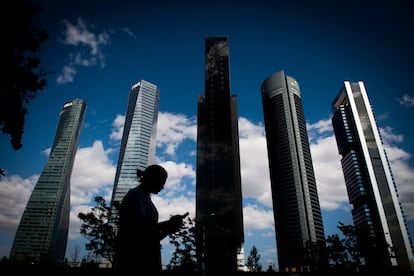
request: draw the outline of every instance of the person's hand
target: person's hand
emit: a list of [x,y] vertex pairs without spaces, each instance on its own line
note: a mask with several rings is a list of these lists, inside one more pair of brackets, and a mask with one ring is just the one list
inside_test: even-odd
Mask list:
[[177,231],[184,226],[184,221],[183,223],[184,218],[189,214],[188,212],[183,215],[177,215],[171,216],[171,218],[169,220],[170,228],[172,232],[176,232]]

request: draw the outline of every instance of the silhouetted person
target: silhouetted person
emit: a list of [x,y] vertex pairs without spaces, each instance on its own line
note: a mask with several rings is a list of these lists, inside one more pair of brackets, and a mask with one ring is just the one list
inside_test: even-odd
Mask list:
[[150,194],[157,194],[163,189],[168,176],[167,172],[161,165],[150,165],[144,171],[137,169],[137,176],[140,180],[140,185],[128,191],[124,198],[120,206],[117,243],[115,253],[115,267],[126,272],[133,273],[143,271],[146,275],[150,275],[158,273],[162,271],[161,256],[161,248],[160,241],[168,235],[178,231],[183,224],[183,219],[188,213],[184,215],[178,215],[172,216],[168,221],[158,222],[158,211],[151,199]]

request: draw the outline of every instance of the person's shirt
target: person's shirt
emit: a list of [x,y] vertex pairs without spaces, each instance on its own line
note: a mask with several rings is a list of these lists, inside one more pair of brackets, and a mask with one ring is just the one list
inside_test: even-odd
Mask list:
[[141,185],[130,190],[125,196],[122,202],[121,207],[121,211],[124,218],[131,219],[137,223],[154,224],[158,224],[158,212],[151,199],[150,194],[143,190]]
[[151,199],[150,194],[143,190],[142,187],[139,186],[130,190],[125,196],[121,204],[120,211],[118,234],[119,249],[118,254],[118,261],[124,266],[130,266],[144,265],[148,270],[157,269],[161,266],[160,247],[160,241],[158,221],[158,212]]

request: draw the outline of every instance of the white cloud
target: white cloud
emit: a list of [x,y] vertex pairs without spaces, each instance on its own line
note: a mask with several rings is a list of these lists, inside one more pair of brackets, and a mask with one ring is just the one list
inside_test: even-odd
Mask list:
[[6,176],[1,178],[0,183],[0,234],[14,234],[16,230],[22,214],[25,207],[39,176],[38,175],[34,175],[28,178],[24,179],[16,175]]
[[404,138],[399,135],[394,134],[392,128],[382,128],[381,131],[384,142],[384,147],[386,151],[390,164],[401,203],[404,209],[404,214],[408,220],[414,220],[414,189],[411,187],[414,182],[414,168],[410,166],[409,159],[412,159],[412,154],[409,153],[400,148],[398,148],[395,142],[402,142]]
[[319,199],[321,208],[327,210],[334,210],[340,208],[349,209],[348,198],[344,179],[340,159],[341,158],[337,150],[335,136],[330,136],[328,137],[317,140],[315,144],[310,145],[316,182],[317,184]]
[[183,214],[189,211],[189,215],[192,220],[195,216],[195,197],[188,197],[181,195],[177,197],[167,197],[160,195],[153,195],[152,198],[155,205],[156,205],[159,212],[159,220],[162,221],[169,219],[170,215]]
[[71,195],[72,193],[71,201],[73,205],[76,205],[88,203],[94,196],[100,194],[106,186],[110,186],[112,188],[115,176],[116,165],[112,163],[108,156],[112,153],[112,149],[105,150],[101,141],[96,140],[91,147],[79,148],[76,155],[74,166],[71,179]]
[[[322,120],[315,124],[307,126],[311,134],[310,140],[314,142],[310,145],[321,208],[327,210],[334,210],[340,208],[352,208],[349,204],[340,161],[335,138],[331,131],[327,127],[330,123],[330,119]],[[410,167],[409,161],[413,155],[398,147],[398,143],[405,141],[403,135],[394,133],[391,127],[380,127],[380,131],[395,180],[399,195],[399,198],[404,209],[404,212],[408,220],[414,220],[414,191],[411,186],[414,181],[414,168]],[[324,133],[326,137],[321,137],[314,133]],[[326,136],[327,132],[331,136]]]
[[106,45],[110,43],[110,38],[109,34],[105,31],[101,33],[97,34],[92,32],[87,28],[89,27],[86,23],[82,18],[77,18],[77,24],[75,25],[66,20],[62,20],[66,27],[65,34],[65,38],[63,42],[65,44],[76,46],[80,44],[86,46],[90,47],[90,54],[93,56],[97,56],[101,55],[101,51],[100,46],[102,45]]
[[183,182],[185,178],[189,181],[189,183],[195,186],[195,170],[191,164],[182,163],[178,163],[171,161],[164,162],[159,162],[159,164],[163,166],[168,172],[168,178],[165,186],[169,188],[167,189],[172,192],[183,192],[186,186]]
[[271,208],[272,204],[270,185],[269,168],[267,154],[267,149],[266,140],[264,132],[264,127],[261,125],[256,125],[245,118],[239,118],[240,154],[241,172],[242,182],[242,187],[243,197],[256,199],[260,203]]
[[79,212],[88,213],[91,207],[89,206],[91,201],[94,203],[94,198],[98,195],[103,196],[108,204],[110,203],[110,197],[112,193],[112,189],[115,176],[116,167],[108,157],[112,150],[110,149],[105,150],[101,141],[100,140],[94,142],[91,147],[79,148],[77,152],[71,178],[71,200],[70,223],[70,228],[69,239],[75,239],[80,237],[79,230],[82,222],[77,217]]
[[[79,231],[81,223],[77,217],[79,212],[88,213],[91,207],[90,201],[93,201],[95,196],[99,195],[104,196],[109,204],[112,190],[115,173],[115,166],[108,157],[113,149],[104,149],[101,141],[95,141],[92,147],[78,148],[71,177],[71,204],[70,219],[69,240],[76,239],[80,237]],[[1,177],[0,182],[0,212],[0,234],[14,234],[16,230],[31,193],[36,183],[39,176],[35,175],[28,178],[24,179],[17,175]],[[3,251],[9,251],[11,248],[7,248]]]
[[77,71],[73,64],[71,64],[64,66],[64,67],[61,74],[60,73],[56,79],[56,82],[59,84],[63,84],[71,82],[73,82],[75,76]]
[[[73,24],[66,20],[62,20],[65,26],[63,44],[70,45],[75,47],[75,52],[69,54],[69,63],[63,67],[62,71],[58,76],[56,80],[57,83],[61,84],[73,82],[77,71],[76,66],[90,67],[99,64],[101,68],[105,67],[105,55],[103,54],[102,47],[106,45],[110,44],[110,36],[108,32],[104,31],[101,33],[95,33],[90,30],[88,25],[82,18],[78,18],[76,24]],[[83,47],[89,48],[89,52],[85,54]]]
[[164,153],[173,158],[177,157],[176,156],[176,151],[180,144],[184,142],[184,140],[189,139],[193,141],[196,141],[197,126],[195,120],[188,117],[182,114],[174,114],[166,112],[160,112],[158,116],[157,133],[157,147],[165,147]]
[[244,226],[246,229],[253,230],[273,229],[274,225],[274,221],[273,212],[272,210],[265,210],[257,205],[251,205],[249,204],[243,208],[243,218]]
[[330,117],[327,119],[322,119],[314,124],[307,124],[308,136],[309,134],[310,147],[316,183],[317,183],[318,193],[321,209],[330,210],[334,210],[339,208],[350,209],[344,178],[340,161],[341,157],[338,152],[337,147],[336,140],[334,136]]
[[410,107],[414,106],[414,97],[410,96],[406,94],[404,94],[402,98],[397,98],[397,101],[402,105],[407,106],[405,107]]
[[[319,134],[325,133],[328,132],[332,132],[332,130],[331,119],[323,119],[313,124],[307,124],[307,131],[313,133],[311,132],[315,131]],[[311,136],[313,135],[308,135]],[[317,138],[316,136],[315,138]]]
[[[274,229],[266,142],[264,128],[261,123],[254,123],[245,118],[240,118],[239,122],[242,189],[244,200],[249,199],[243,208],[246,237],[255,230],[273,233]],[[103,196],[109,205],[116,167],[110,156],[114,149],[105,149],[102,142],[98,140],[88,147],[79,148],[76,157],[71,180],[71,207],[69,240],[80,238],[79,231],[81,223],[77,217],[79,212],[87,213],[94,204],[94,197],[98,195]],[[340,162],[340,156],[337,151],[336,142],[330,127],[330,118],[308,126],[312,136],[311,151],[321,208],[327,210],[334,210],[339,208],[350,209],[349,205]],[[168,160],[169,154],[161,152],[156,160],[167,169],[169,176],[164,190],[158,195],[152,196],[160,214],[160,220],[165,219],[174,214],[181,214],[189,211],[192,219],[195,215],[195,168],[193,163]],[[26,179],[14,175],[0,178],[0,234],[11,234],[15,232],[22,213],[38,176],[33,176]],[[185,143],[191,148],[196,148],[196,121],[184,115],[159,112],[157,141],[159,149],[173,145],[174,151]],[[407,164],[412,155],[394,145],[385,144],[405,211],[409,219],[414,220],[414,192],[411,186],[414,180],[414,170]],[[120,139],[119,133],[123,125],[124,117],[119,114],[114,121],[111,139]],[[385,128],[382,134],[384,141],[402,142],[402,137],[393,133],[391,128]],[[194,150],[184,154],[190,155]]]
[[392,127],[387,126],[385,127],[380,127],[379,130],[381,134],[383,141],[384,144],[391,144],[400,143],[404,141],[404,136],[399,134],[395,134]]
[[[308,125],[308,129],[315,133],[313,137],[314,143],[310,145],[315,175],[321,208],[328,210],[334,210],[340,208],[349,209],[348,199],[340,161],[340,156],[337,150],[336,141],[332,133],[332,129],[330,119],[325,120],[321,120],[314,124]],[[264,131],[264,127],[260,124],[255,124],[244,118],[240,118],[239,122],[240,142],[241,168],[243,191],[244,197],[254,199],[258,202],[268,207],[272,207],[272,203],[269,172],[266,140]],[[330,136],[326,135],[330,132]]]
[[115,119],[112,124],[112,131],[110,135],[110,139],[116,141],[121,141],[122,139],[123,131],[125,120],[125,116],[123,115],[117,115]]

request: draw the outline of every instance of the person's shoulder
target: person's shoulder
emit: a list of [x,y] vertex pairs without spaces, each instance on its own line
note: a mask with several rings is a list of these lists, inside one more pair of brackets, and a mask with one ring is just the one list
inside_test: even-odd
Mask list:
[[129,191],[136,193],[145,193],[144,189],[140,186],[137,186],[133,188]]
[[139,191],[136,191],[136,187],[131,189],[124,195],[124,196],[121,203],[121,209],[124,208],[129,208],[128,206],[135,204],[135,202],[141,198],[140,193]]
[[145,191],[141,188],[143,187],[138,186],[136,187],[135,187],[131,189],[127,192],[126,197],[140,197],[145,195]]

